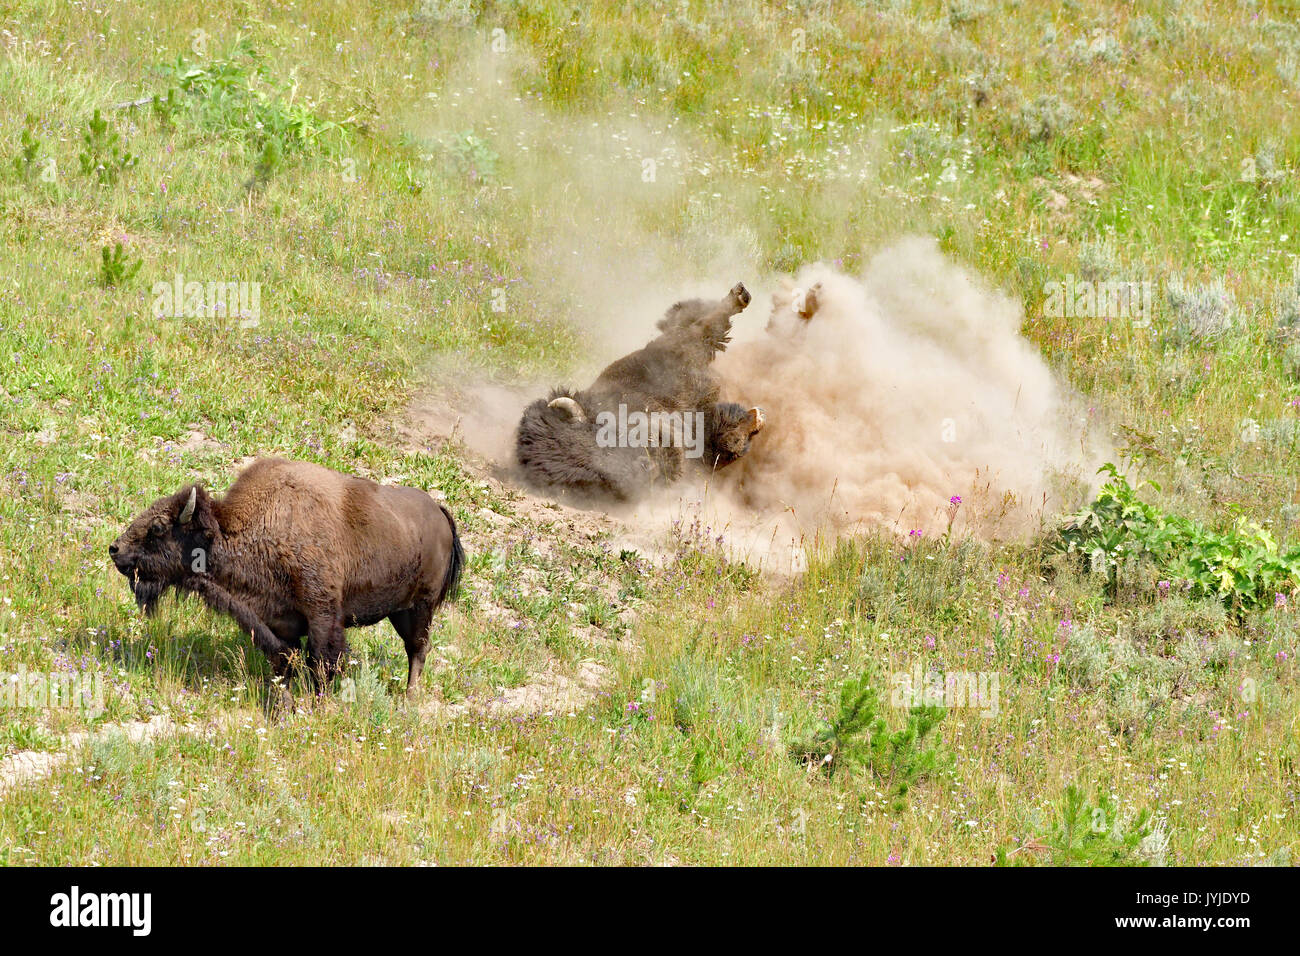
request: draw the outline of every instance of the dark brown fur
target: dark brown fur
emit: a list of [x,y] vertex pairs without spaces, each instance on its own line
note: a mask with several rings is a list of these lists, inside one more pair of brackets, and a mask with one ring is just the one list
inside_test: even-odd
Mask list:
[[559,389],[525,408],[516,436],[516,456],[530,482],[549,489],[628,501],[642,495],[656,480],[671,481],[680,476],[684,459],[682,448],[669,446],[649,449],[602,447],[597,443],[595,423],[600,412],[616,413],[619,405],[646,412],[702,412],[705,416],[705,466],[722,467],[743,456],[763,423],[761,411],[719,401],[720,383],[710,364],[730,340],[731,320],[751,302],[750,293],[739,283],[722,300],[684,300],[673,305],[658,324],[661,334],[642,348],[609,364],[588,390]]
[[320,682],[336,674],[347,651],[344,627],[371,625],[387,617],[403,639],[408,653],[408,693],[419,684],[433,614],[444,600],[456,597],[464,556],[452,514],[420,489],[384,486],[310,463],[268,458],[250,464],[220,500],[195,484],[158,500],[135,519],[109,549],[114,565],[126,576],[140,605],[150,614],[169,587],[200,596],[213,609],[233,617],[270,660],[274,674],[285,675],[304,635],[307,639],[307,661]]

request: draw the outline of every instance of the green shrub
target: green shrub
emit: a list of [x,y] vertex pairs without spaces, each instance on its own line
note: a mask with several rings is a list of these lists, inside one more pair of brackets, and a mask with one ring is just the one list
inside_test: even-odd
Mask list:
[[1257,523],[1240,523],[1228,532],[1214,532],[1189,519],[1168,515],[1139,499],[1135,491],[1109,462],[1099,471],[1112,476],[1089,506],[1071,517],[1060,533],[1059,548],[1087,559],[1093,571],[1106,575],[1108,595],[1117,597],[1121,567],[1146,561],[1164,577],[1155,586],[1163,592],[1179,587],[1194,597],[1216,597],[1238,614],[1272,603],[1278,594],[1300,586],[1300,546],[1282,552],[1272,534]]
[[134,167],[139,158],[121,148],[119,134],[102,118],[100,110],[96,109],[83,136],[83,148],[78,158],[83,174],[96,177],[100,184],[111,185],[116,183],[121,173]]
[[1143,866],[1162,857],[1166,840],[1162,832],[1153,826],[1150,810],[1142,810],[1135,815],[1122,813],[1116,801],[1109,796],[1099,796],[1090,801],[1079,787],[1071,785],[1066,790],[1059,817],[1051,831],[1028,840],[1012,851],[1000,847],[995,854],[995,863],[1000,866],[1040,863],[1056,866]]
[[846,681],[841,689],[839,710],[834,720],[826,722],[810,735],[791,744],[789,751],[792,758],[803,764],[816,764],[829,777],[833,777],[838,768],[861,769],[871,773],[896,798],[895,809],[901,809],[902,799],[913,785],[934,773],[940,761],[937,747],[924,748],[925,740],[947,713],[942,707],[913,707],[908,710],[905,727],[891,733],[880,711],[878,692],[870,685],[867,674],[858,678]]
[[108,289],[120,286],[131,280],[138,272],[142,264],[142,259],[137,259],[133,264],[124,252],[122,243],[117,241],[111,249],[107,245],[102,248],[99,273],[100,284]]
[[259,53],[246,38],[240,38],[229,54],[202,65],[191,64],[182,56],[158,69],[171,86],[165,95],[154,97],[154,112],[166,123],[172,123],[176,114],[186,113],[198,127],[225,138],[243,140],[256,154],[263,154],[269,141],[276,141],[276,148],[286,153],[339,155],[350,139],[347,126],[318,116],[311,108],[293,100],[262,63]]

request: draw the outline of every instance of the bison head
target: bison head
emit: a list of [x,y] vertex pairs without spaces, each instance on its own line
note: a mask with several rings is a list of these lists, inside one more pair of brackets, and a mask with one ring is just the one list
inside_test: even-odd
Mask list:
[[731,402],[716,403],[706,414],[707,451],[709,464],[718,468],[731,464],[748,453],[752,439],[764,427],[765,417],[760,407],[746,409],[741,405]]
[[206,570],[209,548],[218,528],[210,497],[202,487],[193,485],[156,501],[132,521],[125,531],[109,546],[109,554],[115,566],[127,579],[138,604],[148,615],[153,613],[162,594],[194,571]]

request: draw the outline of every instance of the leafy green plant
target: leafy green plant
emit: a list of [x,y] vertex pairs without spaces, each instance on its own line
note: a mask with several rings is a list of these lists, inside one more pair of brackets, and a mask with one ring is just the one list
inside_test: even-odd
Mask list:
[[1194,597],[1216,597],[1239,613],[1272,602],[1276,594],[1300,586],[1300,546],[1283,552],[1271,532],[1256,523],[1240,523],[1230,531],[1216,533],[1187,518],[1168,515],[1137,497],[1137,493],[1109,462],[1098,472],[1111,475],[1092,504],[1070,517],[1060,532],[1058,549],[1086,558],[1094,571],[1105,574],[1107,593],[1113,599],[1117,596],[1119,567],[1127,560],[1148,560],[1164,575],[1166,588],[1179,584]]
[[471,131],[467,131],[455,137],[449,146],[450,153],[457,168],[476,183],[482,184],[492,182],[497,176],[499,157],[487,141],[477,136]]
[[125,253],[121,242],[117,242],[111,250],[109,246],[103,246],[100,266],[99,281],[104,287],[111,288],[120,286],[131,280],[138,272],[142,264],[142,259],[137,259],[134,263],[130,262],[128,257]]
[[817,765],[831,778],[841,766],[847,769],[860,768],[873,774],[897,800],[895,806],[900,809],[903,798],[913,785],[934,773],[940,762],[937,747],[924,747],[926,739],[947,713],[942,707],[913,707],[908,710],[905,727],[891,733],[880,711],[879,695],[865,674],[846,681],[841,689],[838,713],[834,719],[826,722],[809,736],[794,742],[789,749],[790,756],[800,763]]
[[283,163],[283,150],[278,139],[274,138],[268,138],[265,143],[254,166],[253,178],[246,184],[249,188],[262,188],[281,167]]
[[[303,153],[322,151],[329,155],[339,154],[348,143],[348,126],[320,117],[308,106],[294,101],[296,89],[279,85],[263,63],[258,52],[246,38],[240,38],[228,54],[200,65],[190,63],[182,56],[158,69],[171,85],[165,102],[155,97],[155,110],[166,112],[168,118],[182,109],[191,115],[198,126],[221,136],[244,140],[254,151],[264,151],[269,142],[275,141],[281,151]],[[173,96],[175,90],[184,96]]]
[[183,108],[182,102],[178,100],[176,87],[168,88],[166,95],[153,95],[151,102],[152,112],[162,126],[170,128],[175,125],[176,117]]
[[19,138],[20,143],[19,154],[13,161],[13,167],[18,174],[25,178],[31,175],[35,167],[41,146],[41,142],[32,135],[32,125],[33,119],[29,116],[27,125],[21,132]]
[[12,751],[48,751],[57,749],[59,743],[58,738],[42,727],[33,724],[17,721],[9,724],[0,731],[0,754]]
[[119,135],[102,117],[100,110],[96,108],[83,136],[84,145],[79,157],[82,173],[88,176],[94,175],[101,184],[111,185],[116,183],[120,174],[138,164],[138,157],[122,149]]
[[1014,849],[999,848],[994,855],[995,864],[1002,866],[1041,863],[1057,866],[1144,866],[1150,862],[1150,857],[1163,849],[1158,834],[1153,827],[1150,811],[1145,809],[1134,815],[1122,813],[1116,801],[1107,794],[1090,800],[1078,786],[1070,785],[1066,790],[1057,821],[1050,832],[1030,838]]

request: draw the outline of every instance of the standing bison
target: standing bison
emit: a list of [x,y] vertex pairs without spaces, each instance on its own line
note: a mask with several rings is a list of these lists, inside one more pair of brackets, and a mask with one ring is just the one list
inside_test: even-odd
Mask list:
[[625,502],[640,497],[657,482],[672,482],[681,476],[685,459],[698,459],[708,468],[724,467],[745,455],[764,422],[762,410],[720,401],[720,382],[710,366],[716,354],[727,348],[732,319],[751,302],[751,294],[739,283],[720,300],[688,300],[675,303],[657,324],[661,334],[641,349],[611,363],[587,390],[555,389],[547,399],[538,399],[525,409],[516,436],[516,456],[528,481],[550,491]]
[[383,486],[310,463],[268,458],[250,464],[221,499],[213,498],[199,485],[188,486],[151,504],[108,549],[145,613],[153,613],[162,594],[170,588],[199,595],[209,606],[234,618],[268,657],[275,675],[285,676],[304,635],[307,639],[307,661],[319,685],[336,674],[347,649],[344,627],[372,625],[387,617],[405,642],[409,662],[408,694],[417,687],[426,653],[432,616],[445,599],[456,597],[464,556],[452,514],[420,489]]

